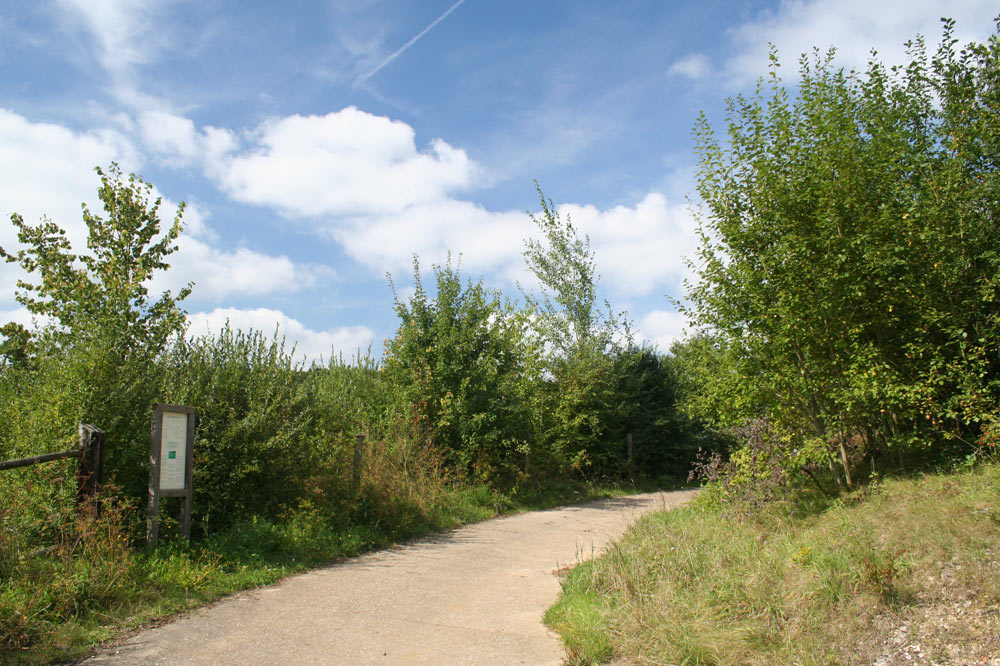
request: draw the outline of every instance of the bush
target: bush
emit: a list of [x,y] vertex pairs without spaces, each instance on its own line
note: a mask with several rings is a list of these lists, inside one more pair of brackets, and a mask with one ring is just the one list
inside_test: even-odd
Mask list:
[[196,444],[194,452],[194,480],[193,525],[206,534],[254,516],[276,517],[283,509],[293,505],[305,491],[305,478],[322,472],[331,461],[331,444],[316,435],[315,413],[306,400],[306,372],[296,364],[282,342],[257,331],[234,331],[227,325],[216,335],[178,342],[163,359],[164,401],[197,408]]
[[516,310],[497,293],[469,280],[463,285],[458,269],[449,264],[433,267],[437,290],[433,300],[424,290],[417,261],[413,260],[416,291],[407,304],[397,298],[395,307],[401,321],[397,335],[387,343],[383,378],[397,391],[396,404],[403,417],[411,421],[415,433],[440,451],[445,461],[452,467],[479,480],[512,479],[523,466],[524,455],[531,450],[529,395],[538,369],[535,350],[527,333],[527,314]]

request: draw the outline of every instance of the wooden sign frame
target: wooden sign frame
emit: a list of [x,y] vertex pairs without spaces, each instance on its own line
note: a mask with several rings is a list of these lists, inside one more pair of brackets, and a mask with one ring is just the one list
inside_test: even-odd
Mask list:
[[196,412],[194,407],[157,403],[153,408],[151,427],[149,498],[147,529],[147,544],[154,548],[158,542],[159,520],[159,506],[161,497],[183,497],[181,515],[181,534],[186,538],[190,538],[190,529],[192,498],[193,449]]

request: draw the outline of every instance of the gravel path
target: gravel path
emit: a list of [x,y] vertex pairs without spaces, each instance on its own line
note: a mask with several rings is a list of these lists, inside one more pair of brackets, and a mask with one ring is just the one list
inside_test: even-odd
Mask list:
[[495,519],[294,576],[275,585],[233,596],[165,625],[144,631],[84,662],[89,665],[233,665],[316,664],[353,666],[411,664],[503,666],[509,664],[560,665],[564,654],[558,637],[541,625],[542,614],[559,593],[558,570],[590,556],[621,535],[629,523],[645,511],[678,505],[692,497],[693,490],[633,496]]

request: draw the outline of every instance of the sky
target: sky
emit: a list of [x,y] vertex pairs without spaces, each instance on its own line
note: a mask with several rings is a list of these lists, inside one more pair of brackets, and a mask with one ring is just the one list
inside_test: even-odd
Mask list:
[[[905,42],[920,33],[936,46],[943,14],[955,19],[961,42],[986,40],[998,11],[994,1],[798,0],[755,2],[720,0],[288,0],[4,0],[0,15],[0,245],[10,252],[19,246],[8,217],[17,211],[32,225],[45,216],[64,227],[76,248],[86,247],[81,202],[98,211],[96,167],[115,161],[155,185],[167,225],[178,202],[185,201],[185,228],[169,270],[154,280],[152,295],[194,282],[193,294],[185,302],[192,336],[217,331],[228,319],[234,327],[278,331],[301,359],[313,362],[370,348],[377,357],[398,326],[388,274],[402,299],[412,293],[414,254],[425,271],[453,256],[463,275],[514,296],[537,287],[522,258],[525,239],[537,233],[529,214],[540,210],[536,184],[590,241],[600,276],[600,295],[616,311],[627,310],[639,339],[665,351],[685,327],[672,299],[683,299],[697,240],[693,126],[700,111],[721,131],[726,97],[749,92],[767,71],[769,43],[777,49],[786,80],[793,82],[800,53],[836,46],[840,66],[863,68],[873,49],[887,65],[904,61]],[[32,322],[15,300],[19,268],[0,264],[0,321]]]

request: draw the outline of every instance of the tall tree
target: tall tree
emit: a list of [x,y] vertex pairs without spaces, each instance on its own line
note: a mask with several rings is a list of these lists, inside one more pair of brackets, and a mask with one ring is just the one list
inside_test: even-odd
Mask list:
[[545,445],[559,465],[580,474],[612,474],[622,469],[626,461],[625,433],[621,427],[630,406],[622,399],[621,383],[628,364],[618,360],[632,345],[627,320],[613,316],[609,303],[605,302],[603,312],[599,307],[597,292],[599,281],[594,254],[587,235],[581,236],[569,217],[562,217],[538,186],[541,208],[540,216],[531,216],[541,236],[526,240],[523,254],[528,268],[538,280],[541,290],[540,297],[525,292],[525,297],[536,316],[535,326],[549,350],[546,361],[547,380],[541,384],[537,404],[538,423]]
[[29,274],[37,275],[38,283],[19,280],[16,299],[34,314],[49,318],[58,326],[54,333],[64,342],[77,342],[99,332],[110,337],[122,356],[160,351],[171,336],[182,330],[185,314],[177,305],[191,292],[191,285],[186,286],[175,296],[167,291],[154,301],[149,298],[148,285],[155,272],[167,269],[166,258],[176,250],[175,242],[182,229],[183,202],[179,207],[171,226],[161,233],[159,214],[161,198],[152,199],[152,186],[133,173],[125,177],[115,162],[106,171],[99,166],[95,169],[101,180],[98,194],[107,216],[102,218],[83,206],[83,218],[88,230],[87,251],[77,253],[72,247],[64,229],[45,218],[36,227],[25,223],[21,215],[15,213],[11,218],[23,248],[13,253],[0,247],[0,255],[9,263],[17,263]]
[[593,346],[603,349],[611,345],[620,327],[616,318],[612,316],[609,305],[605,303],[606,314],[600,311],[597,296],[597,288],[599,281],[593,252],[587,235],[580,236],[569,217],[562,218],[550,199],[546,199],[536,182],[542,210],[540,216],[530,215],[542,237],[526,239],[523,255],[528,268],[538,280],[541,287],[540,297],[525,291],[525,298],[538,314],[543,335],[558,354],[571,355],[582,347]]
[[34,452],[50,451],[52,444],[74,433],[77,422],[93,423],[107,432],[106,472],[126,493],[136,496],[144,489],[148,473],[148,424],[150,404],[164,398],[159,391],[162,374],[156,366],[172,337],[184,331],[185,315],[177,304],[190,293],[190,284],[176,295],[166,292],[153,301],[148,294],[150,281],[158,271],[166,270],[182,227],[182,204],[169,228],[162,231],[159,216],[160,198],[153,199],[153,186],[133,174],[124,177],[116,163],[106,169],[96,168],[101,184],[97,191],[106,214],[103,218],[83,206],[83,217],[88,229],[86,250],[74,250],[63,228],[45,218],[37,226],[27,225],[19,214],[11,216],[22,248],[14,252],[0,247],[0,256],[23,267],[29,278],[19,281],[16,297],[26,308],[43,319],[44,326],[28,340],[23,329],[7,326],[9,358],[34,353],[23,372],[13,366],[2,373],[10,391],[4,419],[12,440]]

